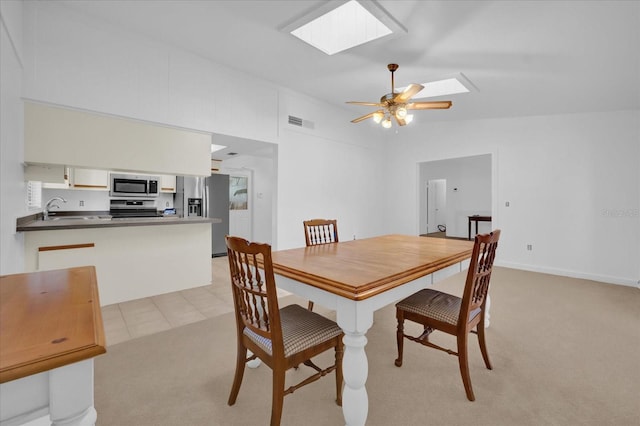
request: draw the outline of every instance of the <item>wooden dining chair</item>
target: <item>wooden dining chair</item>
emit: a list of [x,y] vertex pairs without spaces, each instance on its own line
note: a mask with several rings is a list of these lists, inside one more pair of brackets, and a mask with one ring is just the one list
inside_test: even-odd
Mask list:
[[[336,403],[342,405],[342,381],[343,333],[336,323],[299,305],[294,304],[279,308],[271,255],[271,246],[267,244],[251,243],[242,238],[227,236],[226,241],[237,328],[237,351],[236,370],[228,404],[234,406],[242,381],[246,363],[258,358],[272,370],[272,395],[271,426],[280,425],[284,396],[292,393],[300,387],[313,382],[335,370],[336,388]],[[289,369],[297,366],[302,363],[314,369],[316,373],[295,385],[285,389],[285,373]],[[332,348],[335,350],[335,363],[323,370],[313,363],[310,359]],[[254,354],[248,357],[248,350]]]
[[[338,237],[337,220],[317,219],[313,219],[311,220],[303,221],[306,245],[306,247],[323,244],[327,244],[339,242]],[[308,310],[313,310],[314,305],[314,301],[308,301]]]
[[304,221],[303,222],[305,233],[306,246],[310,246],[338,242],[337,220],[317,219],[310,220]]
[[[487,234],[476,235],[471,259],[462,298],[432,289],[423,289],[404,299],[396,304],[398,358],[394,361],[396,366],[401,367],[403,362],[403,338],[458,356],[459,366],[467,397],[471,401],[475,400],[469,373],[467,344],[469,332],[477,334],[482,355],[487,369],[492,369],[485,341],[485,309],[491,274],[500,233],[499,229]],[[429,335],[435,329],[457,337],[457,352],[429,342]],[[404,333],[404,320],[409,320],[422,325],[425,329],[420,336],[414,337]]]

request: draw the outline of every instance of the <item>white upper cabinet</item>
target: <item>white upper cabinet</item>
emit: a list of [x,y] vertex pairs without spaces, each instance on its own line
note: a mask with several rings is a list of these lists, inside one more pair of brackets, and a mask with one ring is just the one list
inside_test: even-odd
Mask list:
[[160,175],[161,184],[160,191],[160,192],[167,193],[175,193],[176,191],[176,176],[174,175]]
[[71,188],[76,189],[109,190],[109,172],[106,170],[99,170],[89,169],[73,168],[71,171]]
[[68,178],[69,172],[68,168],[62,165],[25,165],[25,181],[38,181],[44,183],[43,187],[46,188],[67,189],[69,186],[69,180]]
[[222,167],[222,162],[221,160],[213,159],[211,161],[211,172],[212,174],[216,173],[220,173],[221,165]]
[[163,173],[181,175],[210,176],[210,156],[211,134],[166,126],[140,121],[35,103],[26,101],[25,106],[25,162],[39,164],[62,164],[74,167],[83,167],[107,170],[137,170],[148,173]]

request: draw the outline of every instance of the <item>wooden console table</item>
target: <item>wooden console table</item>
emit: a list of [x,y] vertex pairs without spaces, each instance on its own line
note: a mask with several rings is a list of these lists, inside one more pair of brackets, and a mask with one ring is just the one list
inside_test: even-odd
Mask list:
[[475,221],[475,232],[474,236],[478,234],[478,222],[491,222],[492,220],[492,216],[472,215],[472,216],[468,216],[468,239],[471,240],[472,238],[471,232],[471,223]]
[[20,424],[48,416],[52,424],[79,425],[93,425],[97,416],[93,403],[93,357],[106,352],[104,332],[98,293],[96,274],[94,265],[73,268],[0,276],[0,390],[0,424]]

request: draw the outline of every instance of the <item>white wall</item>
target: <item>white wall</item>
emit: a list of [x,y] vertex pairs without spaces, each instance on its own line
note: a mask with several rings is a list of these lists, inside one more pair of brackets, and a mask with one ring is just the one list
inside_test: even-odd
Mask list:
[[[34,100],[197,130],[235,135],[270,141],[277,136],[277,88],[262,80],[216,64],[205,59],[88,17],[58,2],[26,1],[24,5],[25,25],[25,66],[24,97]],[[252,98],[256,102],[245,102]]]
[[386,171],[380,168],[380,135],[379,128],[364,122],[357,126],[345,119],[349,113],[339,109],[333,109],[324,104],[302,96],[282,93],[280,97],[281,120],[286,120],[289,114],[315,123],[313,129],[281,124],[278,151],[278,209],[277,213],[278,235],[278,245],[280,249],[305,246],[303,220],[315,218],[337,219],[339,239],[343,241],[355,238],[363,238],[381,234],[382,227],[381,205],[385,202],[385,195],[380,183]]
[[[489,153],[493,155],[492,173],[493,225],[503,230],[498,258],[502,265],[630,285],[635,285],[639,277],[640,237],[639,193],[640,189],[640,112],[636,111],[613,112],[422,124],[408,129],[407,138],[387,141],[385,158],[389,159],[389,178],[386,182],[386,232],[417,233],[417,168],[408,165],[428,161]],[[526,244],[532,244],[534,250],[526,251]],[[404,202],[405,208],[394,208]]]
[[20,2],[2,1],[0,5],[0,72],[0,233],[0,274],[9,274],[23,271],[24,265],[23,251],[24,243],[23,236],[15,231],[17,217],[26,216],[24,172],[22,166],[24,155],[23,132],[23,109],[20,99],[22,88],[23,57],[22,44],[22,10]]
[[[59,209],[52,210],[54,213],[60,211],[108,211],[110,207],[109,191],[85,189],[87,190],[69,189],[56,189],[50,188],[42,190],[42,199],[43,203],[54,197],[63,197],[68,203],[57,202]],[[173,193],[160,193],[154,200],[159,211],[165,208],[173,207]]]

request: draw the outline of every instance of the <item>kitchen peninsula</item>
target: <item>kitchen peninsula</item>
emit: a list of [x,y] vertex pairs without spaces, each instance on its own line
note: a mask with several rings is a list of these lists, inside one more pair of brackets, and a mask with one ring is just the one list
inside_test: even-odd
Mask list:
[[[150,174],[157,177],[153,195],[148,187],[145,196],[135,193],[137,199],[151,199],[163,197],[162,176],[208,176],[211,172],[211,133],[124,117],[32,101],[24,101],[25,143],[25,180],[64,185],[60,191],[83,191],[93,195],[100,190],[105,202],[94,208],[107,211],[92,211],[68,212],[57,209],[50,220],[42,220],[43,213],[17,219],[16,231],[23,235],[25,272],[95,265],[101,304],[107,305],[211,284],[212,227],[218,220],[204,217],[157,216],[154,211],[152,217],[117,217],[115,209],[107,210],[107,190],[111,200],[125,197],[109,184],[107,171],[121,173]],[[38,174],[51,170],[60,180],[50,180]],[[170,205],[150,203],[159,212]],[[78,185],[79,168],[87,179]],[[69,180],[65,185],[66,173],[56,173],[71,169]],[[104,180],[98,186],[94,181],[98,175]],[[48,216],[51,206],[44,206]],[[56,193],[51,196],[61,197],[63,193]],[[83,200],[76,205],[83,206]]]
[[42,213],[18,219],[16,230],[24,234],[25,257],[25,271],[30,272],[89,265],[95,265],[98,279],[101,304],[106,305],[211,284],[211,226],[221,220],[202,217],[189,217],[185,218],[173,216],[142,218],[124,218],[112,219],[108,216],[88,215],[84,216],[73,215],[69,216],[60,215],[54,220],[42,220]]

